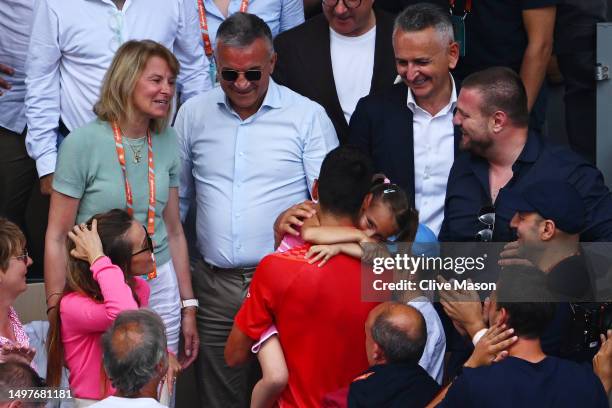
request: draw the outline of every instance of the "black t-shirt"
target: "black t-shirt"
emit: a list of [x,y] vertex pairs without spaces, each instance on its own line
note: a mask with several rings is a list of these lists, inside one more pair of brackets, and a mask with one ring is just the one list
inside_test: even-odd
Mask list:
[[[458,65],[454,72],[455,78],[461,80],[471,73],[493,66],[505,66],[519,72],[525,50],[527,46],[527,34],[523,25],[522,10],[547,7],[558,4],[558,0],[472,0],[472,8],[465,18],[466,44],[466,55],[460,58]],[[466,0],[457,0],[453,15],[464,16],[465,4]]]
[[376,9],[383,10],[389,13],[396,15],[398,14],[407,7],[419,3],[428,3],[437,5],[446,10],[448,10],[449,5],[448,0],[376,0],[373,7]]
[[426,406],[435,396],[440,388],[437,382],[431,378],[425,370],[416,363],[392,363],[372,366],[350,384],[348,398],[348,408],[368,407],[387,408],[420,408]]
[[464,368],[462,373],[452,384],[444,400],[438,407],[494,407],[498,408],[533,407],[553,407],[557,408],[570,407],[608,408],[608,400],[602,384],[588,365],[584,365],[549,356],[537,363],[531,363],[522,359],[511,357],[487,367],[472,368]]

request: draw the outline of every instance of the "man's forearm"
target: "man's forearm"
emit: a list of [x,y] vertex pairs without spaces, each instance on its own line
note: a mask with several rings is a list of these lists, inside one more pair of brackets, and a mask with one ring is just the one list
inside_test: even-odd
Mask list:
[[550,6],[546,7],[523,10],[522,14],[523,22],[527,35],[528,43],[524,53],[520,71],[520,76],[526,89],[528,101],[528,109],[531,110],[536,100],[543,82],[552,51],[553,41],[553,35],[556,12],[556,6]]
[[546,70],[551,54],[552,47],[549,48],[545,46],[536,46],[530,47],[528,46],[523,57],[523,61],[521,66],[520,75],[526,90],[528,102],[528,109],[530,113],[537,98],[545,76]]

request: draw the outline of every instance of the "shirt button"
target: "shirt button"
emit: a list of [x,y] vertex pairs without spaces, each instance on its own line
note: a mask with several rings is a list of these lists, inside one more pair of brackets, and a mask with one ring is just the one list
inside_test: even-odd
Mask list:
[[244,156],[244,152],[239,152],[240,157],[241,156]]

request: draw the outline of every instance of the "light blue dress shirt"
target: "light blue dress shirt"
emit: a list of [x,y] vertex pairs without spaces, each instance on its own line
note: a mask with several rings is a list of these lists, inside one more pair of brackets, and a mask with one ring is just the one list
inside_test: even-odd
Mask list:
[[222,268],[255,266],[263,256],[273,251],[273,222],[283,210],[310,197],[310,190],[326,153],[339,145],[333,125],[320,105],[270,80],[269,87],[261,107],[255,114],[243,120],[234,112],[219,86],[186,102],[180,109],[174,126],[179,138],[179,148],[182,164],[179,193],[182,219],[184,217],[194,196],[197,207],[197,231],[198,249],[207,262]]
[[2,95],[0,95],[0,126],[19,134],[23,132],[26,126],[25,107],[24,103],[25,95],[25,65],[30,37],[35,4],[35,0],[3,0],[0,9],[0,62],[14,69],[14,74],[11,76],[0,73],[0,77],[9,82],[12,86],[10,90],[2,89]]
[[[270,28],[273,37],[302,23],[305,21],[304,15],[303,0],[249,0],[247,10],[248,13],[256,15],[266,22]],[[216,34],[219,27],[226,17],[221,12],[213,0],[204,0],[204,4],[210,39],[213,47],[216,47]],[[240,11],[242,0],[230,0],[228,8],[228,16]],[[192,6],[197,11],[198,4],[197,0],[186,0],[191,2]]]

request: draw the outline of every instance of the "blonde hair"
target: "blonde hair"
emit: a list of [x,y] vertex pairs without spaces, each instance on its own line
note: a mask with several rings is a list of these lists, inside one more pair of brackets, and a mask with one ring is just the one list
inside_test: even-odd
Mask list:
[[[125,43],[118,49],[108,70],[105,75],[101,90],[99,101],[94,105],[94,112],[100,120],[109,122],[130,120],[134,115],[134,106],[132,100],[132,94],[137,82],[145,68],[148,61],[153,57],[159,57],[165,61],[173,74],[177,76],[179,72],[179,64],[175,56],[164,46],[156,42],[149,40],[136,41],[132,40]],[[154,132],[159,133],[167,127],[170,117],[151,120],[149,129]],[[171,101],[169,112],[172,111]]]
[[17,225],[5,218],[0,217],[0,270],[7,271],[11,257],[21,255],[21,251],[25,247],[26,241],[24,234]]

